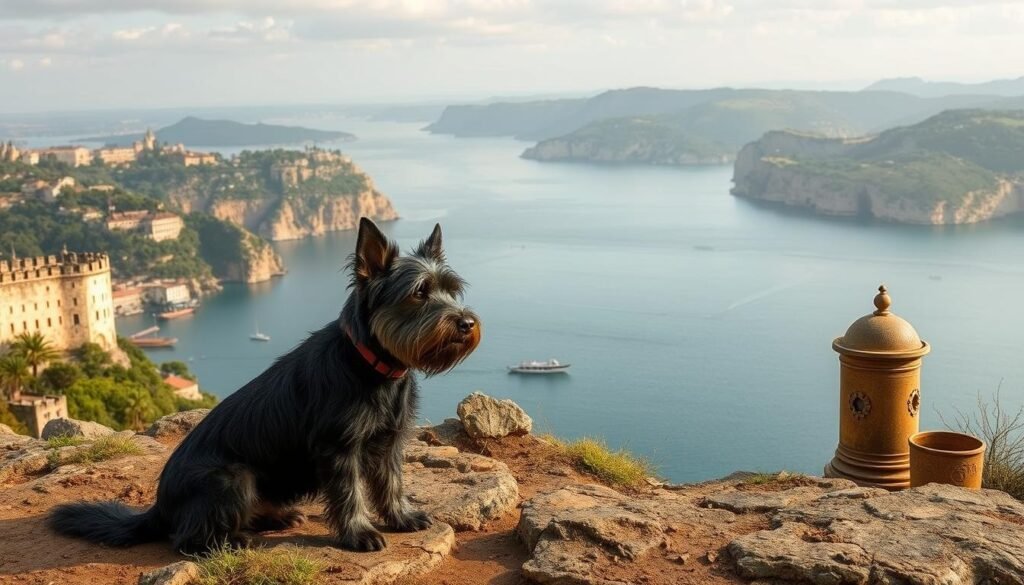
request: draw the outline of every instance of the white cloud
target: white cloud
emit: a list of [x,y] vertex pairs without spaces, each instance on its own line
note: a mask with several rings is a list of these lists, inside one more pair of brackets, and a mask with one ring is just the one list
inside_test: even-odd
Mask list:
[[6,62],[8,68],[12,71],[19,71],[24,69],[25,65],[24,61],[20,59],[12,59]]

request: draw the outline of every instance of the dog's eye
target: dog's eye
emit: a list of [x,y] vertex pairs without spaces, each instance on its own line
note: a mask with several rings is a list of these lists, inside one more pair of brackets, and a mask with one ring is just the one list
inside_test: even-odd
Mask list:
[[428,288],[426,284],[421,284],[414,294],[415,298],[422,300],[427,299],[429,292]]

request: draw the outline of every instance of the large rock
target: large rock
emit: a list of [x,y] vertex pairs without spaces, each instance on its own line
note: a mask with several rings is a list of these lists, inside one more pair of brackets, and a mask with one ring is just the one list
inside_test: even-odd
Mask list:
[[89,421],[83,421],[67,418],[57,418],[47,422],[42,431],[41,436],[44,440],[56,437],[78,437],[86,439],[93,439],[113,434],[114,430],[98,423]]
[[171,414],[163,417],[157,420],[146,430],[144,434],[155,438],[170,437],[179,437],[183,436],[192,430],[210,411],[210,409],[195,409]]
[[474,438],[499,438],[511,435],[521,435],[529,433],[532,429],[532,419],[516,404],[510,400],[498,400],[478,392],[474,392],[458,404],[457,413],[467,433]]
[[458,530],[479,530],[489,521],[499,518],[515,509],[518,502],[518,484],[505,464],[490,458],[470,453],[463,453],[451,446],[429,446],[416,440],[405,450],[405,492],[412,503],[428,512],[435,520],[448,523]]
[[895,493],[861,489],[846,490],[778,510],[772,518],[773,528],[737,538],[728,546],[741,576],[758,579],[778,579],[827,585],[872,583],[957,584],[983,583],[1024,584],[1024,505],[1004,493],[990,490],[973,491],[946,485],[931,485]]

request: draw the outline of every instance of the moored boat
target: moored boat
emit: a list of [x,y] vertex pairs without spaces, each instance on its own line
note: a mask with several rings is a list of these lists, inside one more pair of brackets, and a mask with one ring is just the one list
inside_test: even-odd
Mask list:
[[183,307],[183,308],[167,310],[162,312],[157,315],[158,319],[163,320],[170,320],[192,315],[195,311],[195,307]]
[[508,366],[509,371],[512,373],[537,374],[543,374],[562,373],[567,371],[571,364],[564,364],[555,359],[551,359],[546,361],[524,361],[517,365]]
[[129,338],[131,343],[140,348],[172,348],[177,341],[177,338],[157,337],[136,337],[134,338]]

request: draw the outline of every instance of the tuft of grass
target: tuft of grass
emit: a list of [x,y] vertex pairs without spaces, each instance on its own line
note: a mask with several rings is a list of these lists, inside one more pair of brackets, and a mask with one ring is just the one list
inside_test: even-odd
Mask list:
[[195,558],[201,574],[195,585],[316,585],[322,583],[322,573],[325,568],[323,563],[312,558],[298,549],[288,548],[235,548],[225,547]]
[[47,449],[58,449],[62,447],[73,446],[77,446],[83,444],[85,441],[84,437],[61,435],[59,436],[50,437],[47,441]]
[[989,402],[978,395],[976,412],[968,414],[958,410],[952,424],[942,420],[948,428],[979,437],[986,443],[982,483],[983,487],[1004,491],[1019,500],[1024,500],[1024,406],[1015,412],[1009,411],[1002,405],[999,387]]
[[[109,435],[100,438],[83,448],[75,450],[65,455],[60,454],[55,448],[48,457],[51,467],[69,464],[94,463],[123,456],[143,454],[143,449],[128,436],[118,435]],[[68,446],[72,444],[58,446]]]
[[617,486],[638,487],[649,477],[654,475],[656,471],[650,462],[623,449],[613,451],[601,440],[586,437],[573,441],[565,441],[546,434],[543,438],[571,460],[578,469],[593,474],[606,483]]
[[766,472],[758,472],[743,478],[739,483],[746,485],[760,485],[773,484],[793,477],[785,472],[768,473]]

